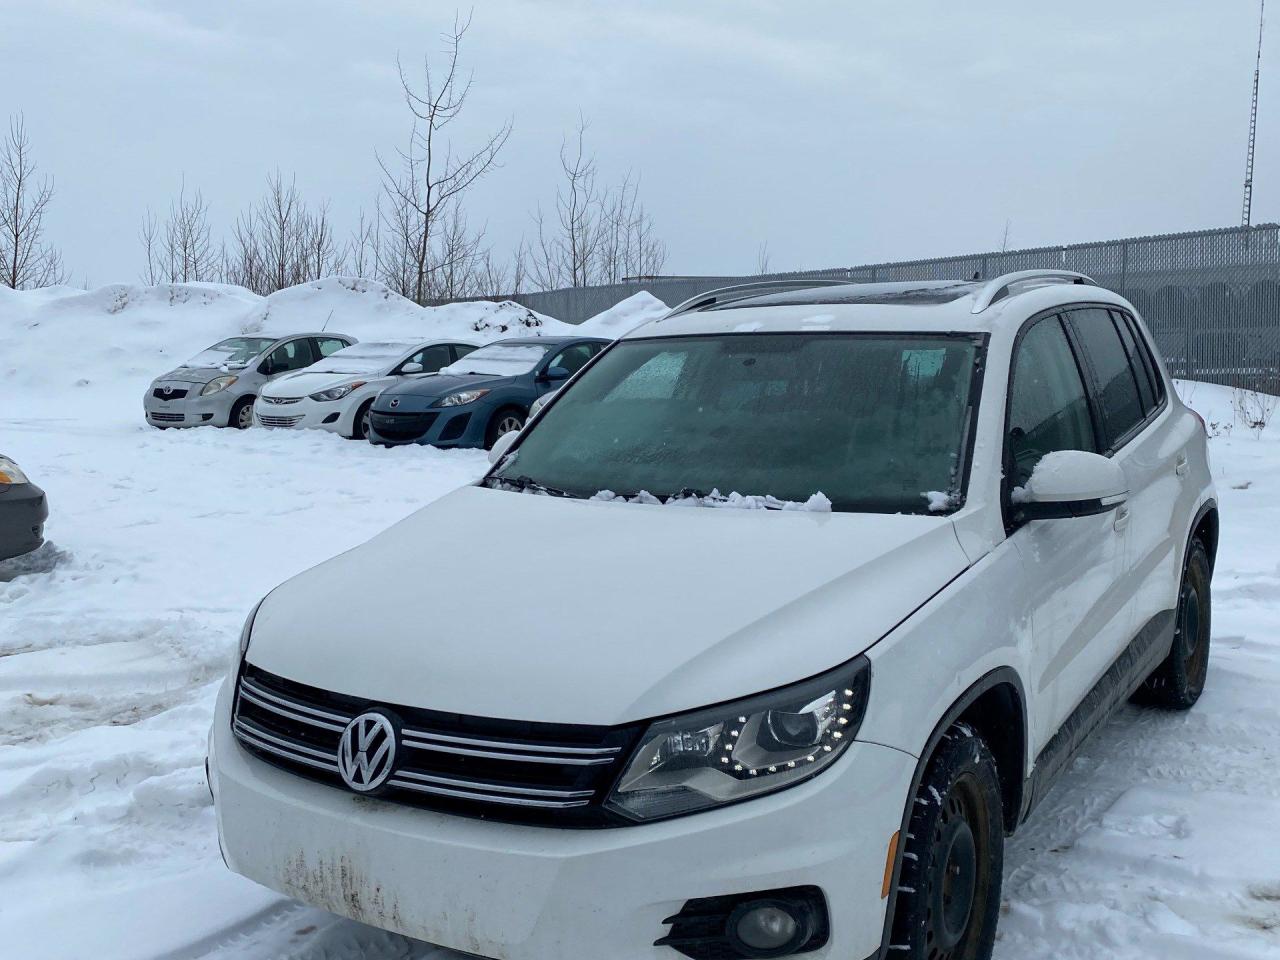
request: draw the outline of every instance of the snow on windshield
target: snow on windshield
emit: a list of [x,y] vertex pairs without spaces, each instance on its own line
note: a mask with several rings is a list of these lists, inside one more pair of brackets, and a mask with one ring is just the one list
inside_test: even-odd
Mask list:
[[414,341],[382,341],[380,342],[362,342],[337,351],[308,368],[306,372],[323,373],[371,373],[380,372],[388,368],[417,345]]
[[702,496],[691,494],[670,497],[664,500],[645,491],[641,491],[631,498],[608,490],[599,491],[589,499],[594,501],[671,506],[722,508],[734,509],[821,512],[832,513],[832,503],[823,493],[817,492],[803,502],[784,500],[768,495],[743,495],[733,491],[726,497],[714,488],[709,494]]
[[202,351],[183,364],[190,368],[239,365],[243,366],[275,341],[271,338],[249,337],[236,337],[222,341]]
[[547,347],[534,344],[495,344],[478,349],[456,362],[441,369],[441,374],[485,374],[503,376],[515,376],[531,372],[547,352]]

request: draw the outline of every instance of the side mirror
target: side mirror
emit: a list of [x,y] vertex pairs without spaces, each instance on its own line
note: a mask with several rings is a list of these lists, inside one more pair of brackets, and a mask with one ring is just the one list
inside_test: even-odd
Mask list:
[[424,371],[424,367],[421,363],[411,362],[403,365],[400,372],[405,375],[419,374]]
[[519,435],[520,431],[516,430],[507,432],[498,438],[488,453],[488,460],[490,464],[496,464],[507,452]]
[[269,358],[261,362],[258,368],[259,373],[265,376],[272,376],[275,372],[273,360]]
[[563,381],[569,379],[570,373],[567,369],[558,366],[554,366],[546,369],[541,378],[546,381]]
[[1125,502],[1128,492],[1124,472],[1114,460],[1094,453],[1079,451],[1055,451],[1045,455],[1036,465],[1026,485],[1014,489],[1011,495],[1015,521],[1044,520],[1097,515],[1115,510]]

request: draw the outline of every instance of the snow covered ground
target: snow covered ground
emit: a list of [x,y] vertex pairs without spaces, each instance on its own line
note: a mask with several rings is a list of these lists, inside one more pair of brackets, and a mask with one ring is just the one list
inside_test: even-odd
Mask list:
[[[0,956],[37,960],[239,960],[455,956],[286,901],[222,868],[202,763],[214,691],[233,654],[241,621],[253,602],[279,581],[366,538],[484,470],[483,453],[412,448],[379,449],[324,433],[201,430],[157,432],[143,426],[139,399],[150,377],[266,310],[276,319],[295,308],[315,327],[336,301],[349,304],[341,329],[363,336],[434,332],[434,323],[473,325],[497,314],[491,305],[455,307],[436,315],[372,291],[297,289],[265,302],[233,288],[124,288],[96,292],[0,296],[0,443],[50,494],[49,544],[35,555],[0,565]],[[1222,546],[1215,578],[1214,647],[1207,692],[1196,710],[1181,716],[1128,708],[1098,735],[1009,850],[999,956],[1002,960],[1098,958],[1259,958],[1280,956],[1280,528],[1280,427],[1279,422],[1257,439],[1240,425],[1210,444],[1223,510]],[[1233,423],[1229,390],[1189,383],[1180,389],[1211,423]],[[621,333],[638,302],[607,319]]]

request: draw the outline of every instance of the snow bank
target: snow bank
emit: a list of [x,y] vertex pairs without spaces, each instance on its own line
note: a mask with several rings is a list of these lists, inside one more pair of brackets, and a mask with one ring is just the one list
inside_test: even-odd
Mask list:
[[670,309],[665,303],[647,291],[641,291],[583,322],[577,329],[586,334],[616,339],[639,325],[664,316]]
[[284,334],[325,329],[364,339],[457,337],[481,343],[512,336],[572,334],[577,328],[513,303],[473,302],[424,309],[377,282],[348,278],[331,278],[282,290],[264,298],[242,288],[219,284],[112,284],[90,291],[62,287],[31,291],[0,291],[0,418],[62,418],[99,421],[141,417],[141,398],[150,380],[215,342],[240,333]]

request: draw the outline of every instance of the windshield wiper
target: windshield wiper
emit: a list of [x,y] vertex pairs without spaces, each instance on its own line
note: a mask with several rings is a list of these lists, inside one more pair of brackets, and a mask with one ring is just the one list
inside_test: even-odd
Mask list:
[[489,478],[486,482],[500,484],[520,492],[525,492],[565,498],[580,498],[579,496],[567,491],[540,483],[525,475],[519,475],[511,478],[499,476]]

